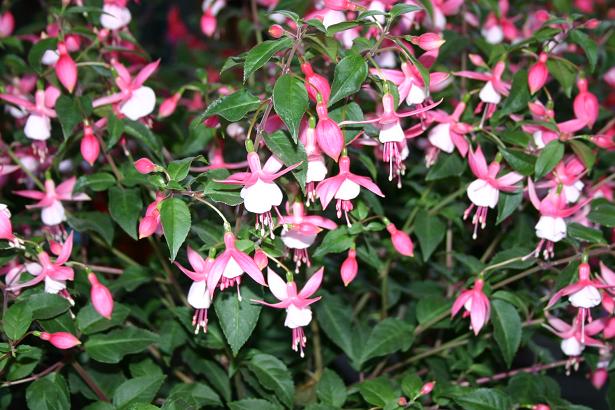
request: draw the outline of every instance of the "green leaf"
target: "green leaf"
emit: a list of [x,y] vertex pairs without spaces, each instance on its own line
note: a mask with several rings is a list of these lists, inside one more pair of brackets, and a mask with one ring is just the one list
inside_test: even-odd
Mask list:
[[455,176],[460,176],[464,171],[466,166],[457,154],[444,155],[441,154],[435,165],[431,167],[426,177],[427,182]]
[[99,234],[107,244],[112,245],[114,234],[114,226],[109,215],[98,212],[76,212],[67,215],[67,222],[76,232],[93,232]]
[[324,332],[330,340],[344,351],[348,357],[352,359],[356,356],[354,352],[355,346],[353,339],[353,332],[351,328],[352,312],[349,304],[344,302],[340,296],[326,294],[318,304],[316,304],[315,310],[317,320]]
[[114,186],[109,189],[109,211],[112,218],[126,233],[134,239],[138,239],[137,232],[137,223],[143,206],[139,189],[124,189]]
[[389,13],[390,15],[391,21],[395,20],[398,16],[409,13],[423,10],[424,9],[420,7],[415,5],[405,4],[395,4],[391,9]]
[[29,297],[27,302],[32,311],[32,317],[37,320],[44,319],[49,319],[65,312],[70,308],[70,304],[67,299],[56,294],[44,293],[37,293],[39,294],[34,294]]
[[244,83],[253,73],[264,65],[278,52],[288,48],[292,45],[292,40],[287,37],[276,40],[268,40],[261,43],[252,48],[246,55],[244,66],[244,74],[243,79]]
[[30,375],[37,366],[42,356],[42,349],[26,345],[19,345],[16,349],[16,356],[14,361],[11,361],[7,368],[6,379],[10,381],[20,379]]
[[615,227],[615,205],[605,199],[601,198],[592,201],[591,206],[591,211],[588,215],[589,220],[596,223],[606,227],[613,228]]
[[503,149],[504,148],[499,148],[502,155],[508,164],[516,171],[525,176],[530,176],[534,171],[536,161],[534,156],[529,155],[523,152]]
[[265,133],[264,135],[264,139],[267,146],[275,156],[283,162],[287,166],[291,166],[300,163],[302,164],[293,170],[292,172],[302,189],[303,190],[305,188],[307,172],[307,155],[304,147],[301,142],[294,143],[288,136],[287,134],[281,131],[277,131],[271,134]]
[[248,369],[254,374],[260,384],[265,388],[274,392],[278,399],[289,408],[292,408],[294,394],[295,388],[291,374],[284,363],[274,356],[262,353],[258,353],[253,355],[247,365]]
[[288,74],[284,74],[276,81],[273,92],[273,102],[275,111],[284,122],[288,128],[295,142],[297,141],[300,123],[303,116],[308,107],[308,95],[304,85],[300,80]]
[[418,395],[423,385],[421,378],[417,374],[413,372],[409,372],[409,373],[405,375],[401,381],[401,388],[403,393],[407,396],[412,398]]
[[540,153],[535,165],[535,176],[536,180],[540,179],[549,173],[562,159],[564,155],[565,148],[563,144],[557,140],[556,140],[549,143]]
[[567,236],[574,238],[581,241],[585,241],[591,243],[607,244],[601,231],[600,230],[584,226],[577,223],[571,223],[567,225]]
[[590,65],[590,70],[592,73],[595,69],[598,57],[598,46],[596,40],[590,38],[587,34],[583,32],[578,29],[573,29],[568,32],[568,36],[570,40],[574,43],[578,44],[584,52],[587,58]]
[[380,377],[375,379],[366,381],[359,385],[359,391],[364,400],[370,404],[380,407],[384,407],[396,402],[398,398],[398,395],[391,385],[390,381],[382,377]]
[[124,131],[124,122],[112,113],[107,115],[107,125],[106,129],[109,135],[106,145],[107,149],[111,149],[118,142],[122,135]]
[[424,262],[425,260],[426,262],[437,247],[444,238],[446,231],[446,225],[438,216],[430,215],[426,210],[421,210],[417,215],[414,225],[416,234],[418,238]]
[[570,140],[569,143],[572,149],[577,156],[583,163],[588,170],[592,169],[595,163],[596,159],[596,155],[591,148],[586,145],[586,144],[579,140]]
[[[364,118],[363,112],[360,107],[356,102],[353,101],[348,104],[337,107],[329,112],[329,117],[338,123],[344,121],[362,121]],[[352,140],[363,130],[363,126],[359,125],[348,125],[348,126],[343,127],[344,140],[347,145]]]
[[329,106],[344,98],[359,91],[368,74],[368,68],[367,63],[363,57],[357,54],[351,54],[341,60],[335,67],[333,82],[331,86],[331,90]]
[[178,410],[203,408],[207,408],[212,406],[217,407],[222,407],[222,403],[218,395],[208,385],[201,383],[193,383],[191,384],[177,384],[170,392],[162,408],[164,410]]
[[324,370],[316,388],[316,395],[324,403],[340,408],[346,402],[347,396],[347,390],[343,381],[339,375],[328,368]]
[[461,394],[454,398],[455,402],[460,405],[463,409],[470,410],[509,410],[513,408],[512,401],[509,397],[502,392],[494,389],[481,388],[468,393]]
[[33,314],[28,304],[24,302],[20,302],[12,305],[5,313],[3,323],[3,329],[8,338],[12,340],[16,340],[22,337],[28,331],[33,319]]
[[146,330],[134,327],[126,327],[126,328],[114,330],[105,334],[98,334],[91,337],[85,344],[85,349],[92,359],[105,363],[119,363],[125,355],[130,354],[138,353],[144,350],[150,345],[158,341],[158,335]]
[[124,128],[125,132],[137,140],[145,147],[149,149],[156,157],[160,158],[161,156],[162,146],[160,140],[152,132],[152,131],[143,124],[137,121],[127,120],[129,119],[124,119]]
[[231,402],[229,406],[231,410],[280,410],[283,408],[277,404],[269,402],[265,400],[261,399],[243,399],[243,400]]
[[232,94],[218,99],[211,103],[203,115],[205,118],[215,115],[221,116],[227,120],[233,122],[241,120],[249,112],[256,110],[260,104],[260,100],[245,89],[242,89]]
[[186,178],[189,172],[190,167],[195,157],[189,157],[170,162],[167,167],[167,171],[172,180],[179,182]]
[[362,349],[361,356],[361,364],[372,358],[387,355],[400,351],[406,351],[412,343],[414,338],[413,333],[413,327],[409,324],[400,319],[394,318],[388,318],[379,322],[374,328]]
[[514,193],[500,192],[500,195],[498,205],[498,213],[496,223],[497,226],[517,210],[521,203],[523,198],[523,191]]
[[450,301],[442,297],[427,296],[420,299],[417,305],[416,309],[416,313],[417,321],[422,325],[426,323],[430,322],[440,315],[446,311],[450,309],[451,305]]
[[148,375],[127,380],[117,387],[113,395],[113,405],[120,409],[128,409],[130,404],[139,403],[149,403],[154,399],[166,376],[160,375]]
[[88,188],[95,192],[105,191],[106,190],[115,184],[116,181],[114,176],[112,174],[105,172],[99,172],[88,175],[84,175],[78,178],[74,188],[72,192],[83,192],[84,188]]
[[110,320],[103,317],[95,310],[91,304],[84,306],[77,315],[77,326],[84,334],[88,335],[106,330],[112,327],[123,324],[130,313],[130,309],[124,305],[116,302],[114,304],[112,315]]
[[180,247],[184,242],[190,230],[191,224],[191,217],[189,209],[185,202],[178,198],[171,198],[163,200],[160,210],[161,221],[165,237],[171,256],[171,260],[174,260]]
[[515,308],[510,304],[502,300],[494,300],[492,303],[492,317],[494,328],[494,336],[506,363],[509,369],[515,356],[520,344],[522,333],[522,326],[520,317]]
[[573,86],[575,81],[578,74],[576,67],[568,61],[563,59],[553,59],[549,58],[547,62],[547,66],[549,71],[561,85],[563,89],[566,96],[570,98]]
[[254,291],[251,284],[241,286],[242,301],[238,301],[238,296],[233,292],[223,292],[218,294],[214,302],[214,308],[223,332],[228,343],[232,350],[234,355],[237,355],[240,349],[247,341],[255,328],[259,318],[261,310],[261,305],[252,303],[251,300],[257,300],[263,297]]
[[497,118],[500,118],[527,108],[527,105],[530,100],[530,94],[528,86],[528,75],[526,70],[519,70],[514,74],[511,86],[510,94],[507,96],[500,110],[497,111]]
[[349,234],[347,226],[343,225],[335,229],[328,231],[324,237],[321,244],[316,250],[313,255],[314,258],[320,258],[330,253],[340,253],[349,249],[354,243],[353,237]]
[[26,399],[29,410],[63,410],[70,409],[71,406],[68,387],[63,376],[58,373],[52,373],[41,379],[35,381],[28,386],[26,390]]
[[82,117],[77,100],[67,95],[62,95],[56,100],[55,108],[58,119],[62,127],[64,138],[66,139],[70,137],[75,126],[81,122]]

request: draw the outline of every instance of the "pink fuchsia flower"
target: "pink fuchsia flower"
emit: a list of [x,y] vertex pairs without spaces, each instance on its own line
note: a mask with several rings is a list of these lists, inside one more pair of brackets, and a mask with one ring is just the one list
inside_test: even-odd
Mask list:
[[80,146],[80,150],[83,157],[85,161],[92,165],[93,165],[100,153],[100,144],[97,138],[94,134],[93,128],[89,125],[84,125],[84,134],[81,140]]
[[403,169],[401,164],[402,156],[399,150],[399,143],[405,142],[406,137],[401,125],[401,119],[425,112],[437,106],[441,101],[413,110],[404,112],[396,112],[393,94],[385,93],[382,98],[383,112],[375,118],[361,121],[345,121],[339,124],[342,126],[354,124],[375,124],[379,129],[379,141],[384,144],[383,153],[383,159],[389,163],[389,181],[393,180],[393,174],[397,175],[399,188],[401,186],[401,174]]
[[164,194],[160,192],[156,194],[156,198],[153,202],[149,204],[146,210],[144,217],[140,220],[138,229],[139,239],[143,238],[148,237],[161,230],[161,219],[159,207],[161,202],[167,197]]
[[[421,75],[417,68],[412,64],[408,62],[401,63],[401,70],[383,69],[370,69],[371,74],[385,80],[391,81],[398,87],[399,97],[399,102],[405,101],[407,105],[418,104],[422,104],[427,97],[427,92]],[[429,74],[430,76],[430,91],[436,91],[440,89],[442,85],[446,84],[449,77],[449,73],[439,72],[433,72]]]
[[600,320],[596,320],[586,326],[580,315],[576,315],[572,326],[558,318],[547,315],[547,320],[549,325],[549,329],[555,334],[562,339],[560,347],[567,356],[577,357],[582,353],[586,346],[603,347],[604,345],[602,342],[592,337],[602,331],[604,327],[604,321]]
[[391,236],[391,240],[396,251],[405,256],[414,256],[414,245],[409,235],[404,232],[397,229],[393,223],[387,223],[386,228]]
[[319,147],[324,153],[336,161],[337,161],[345,145],[345,141],[344,136],[338,124],[328,116],[327,104],[324,100],[318,102],[316,108],[318,119],[315,131],[315,137]]
[[477,178],[467,187],[467,194],[472,203],[464,213],[464,221],[469,216],[475,206],[477,209],[472,220],[474,227],[473,239],[476,239],[478,225],[480,224],[483,229],[486,227],[487,213],[489,208],[493,209],[497,206],[500,191],[508,192],[512,192],[519,188],[515,184],[522,180],[523,176],[515,172],[511,172],[499,177],[497,176],[500,170],[501,165],[497,160],[488,165],[479,145],[475,153],[470,149],[468,160],[469,165],[472,172]]
[[278,24],[274,24],[269,27],[268,32],[268,33],[271,37],[276,39],[281,38],[284,33],[284,29]]
[[311,202],[315,202],[317,197],[315,187],[315,183],[324,180],[326,177],[328,170],[325,163],[325,160],[316,142],[315,130],[314,126],[315,126],[313,118],[310,118],[309,122],[306,122],[300,133],[299,138],[305,148],[308,161],[306,177],[306,205],[310,205]]
[[126,6],[126,0],[105,0],[105,4],[103,6],[103,12],[100,17],[100,23],[105,29],[112,30],[118,30],[126,26],[130,23],[132,18],[130,10]]
[[329,83],[327,79],[321,75],[314,72],[310,62],[306,62],[301,65],[301,69],[305,76],[305,87],[307,91],[309,96],[314,102],[318,102],[318,95],[320,95],[325,105],[327,105],[329,100],[330,94],[330,87]]
[[491,44],[500,44],[504,38],[509,41],[514,41],[520,36],[511,18],[507,17],[509,6],[508,0],[499,0],[498,2],[499,16],[492,11],[488,16],[482,27],[481,33],[487,42]]
[[465,157],[468,151],[469,145],[464,135],[472,130],[472,126],[460,121],[461,116],[466,107],[465,102],[459,102],[456,106],[454,111],[450,115],[443,111],[439,110],[429,111],[427,115],[430,121],[439,123],[431,129],[428,135],[428,141],[435,148],[427,151],[426,162],[428,167],[434,163],[438,155],[438,150],[451,154],[456,148],[462,157]]
[[222,142],[220,142],[209,150],[208,155],[209,165],[201,167],[191,167],[190,170],[192,172],[205,172],[210,170],[219,169],[237,169],[246,167],[249,163],[246,161],[242,161],[235,163],[227,163],[223,155],[223,151]]
[[324,0],[324,6],[329,9],[339,11],[353,11],[357,10],[360,6],[349,0]]
[[568,159],[557,164],[551,175],[551,180],[546,183],[538,184],[539,187],[544,187],[555,188],[560,185],[567,203],[574,203],[578,201],[582,193],[584,186],[584,184],[581,179],[586,170],[585,166],[575,155],[568,157]]
[[268,266],[268,257],[267,255],[262,249],[258,248],[255,252],[253,258],[256,264],[260,270],[262,270],[266,267]]
[[531,94],[533,94],[544,86],[548,78],[549,72],[547,66],[548,55],[542,51],[539,56],[538,61],[529,69],[528,76],[528,84]]
[[38,335],[41,339],[49,342],[55,347],[59,349],[66,350],[81,344],[81,343],[75,336],[70,333],[66,332],[57,332],[53,333],[41,332]]
[[112,295],[109,289],[100,282],[94,273],[88,273],[88,280],[91,284],[90,297],[94,309],[102,316],[110,320],[112,315],[114,303]]
[[262,273],[252,258],[245,253],[237,249],[235,245],[235,236],[230,232],[224,233],[224,241],[226,249],[219,255],[216,258],[207,277],[207,287],[211,298],[217,286],[222,290],[235,285],[237,286],[238,298],[241,302],[241,295],[239,291],[239,287],[241,280],[241,275],[245,272],[256,282],[264,286],[267,286]]
[[159,118],[163,118],[167,117],[171,115],[175,112],[177,105],[181,97],[181,93],[177,92],[170,97],[164,100],[161,104],[159,108]]
[[473,289],[464,291],[460,295],[455,301],[451,310],[451,316],[455,316],[461,310],[462,306],[465,310],[463,317],[470,316],[471,322],[471,328],[476,336],[489,319],[490,315],[490,304],[489,300],[483,292],[484,281],[481,279],[476,279]]
[[[486,106],[487,111],[486,114],[488,118],[492,115],[495,110],[496,105],[500,103],[502,96],[508,96],[511,87],[510,83],[504,82],[502,78],[506,65],[503,61],[499,61],[490,72],[459,71],[454,73],[455,75],[481,81],[486,82],[479,93],[479,98]],[[475,55],[471,55],[471,57],[477,65],[488,68],[480,56]],[[482,104],[478,104],[477,111],[481,109]]]
[[300,163],[295,164],[280,171],[279,170],[283,165],[275,156],[271,156],[263,168],[257,153],[251,150],[247,156],[247,160],[250,171],[236,173],[225,179],[218,182],[227,184],[242,185],[243,187],[240,194],[244,201],[244,205],[247,211],[257,214],[256,228],[261,227],[262,234],[266,233],[264,228],[269,227],[271,233],[273,236],[273,220],[271,214],[271,209],[280,205],[283,198],[282,192],[275,182],[276,179],[298,167]]
[[60,91],[57,88],[49,86],[45,91],[41,90],[36,91],[34,103],[20,96],[8,94],[0,94],[0,98],[12,104],[29,113],[29,115],[25,125],[24,132],[27,137],[34,140],[43,141],[48,139],[51,135],[51,123],[50,119],[56,117],[56,113],[53,108],[57,99],[60,95]]
[[410,37],[410,42],[415,45],[426,51],[430,51],[439,49],[445,42],[441,35],[436,33],[425,33],[419,36],[414,36]]
[[299,202],[294,202],[290,210],[287,203],[287,211],[289,215],[280,217],[278,223],[284,226],[280,237],[287,248],[293,249],[293,259],[296,264],[296,273],[300,267],[303,262],[309,267],[311,264],[307,250],[314,242],[318,233],[325,229],[333,230],[338,226],[332,221],[318,215],[306,215],[303,203]]
[[76,183],[76,177],[71,177],[56,187],[54,181],[50,179],[46,180],[44,186],[44,192],[29,190],[24,190],[14,191],[15,194],[27,198],[39,200],[36,204],[26,206],[28,209],[41,208],[41,218],[44,224],[50,226],[56,225],[66,220],[64,207],[61,201],[83,201],[90,200],[89,196],[83,193],[73,195],[72,191]]
[[311,322],[312,318],[312,313],[310,305],[320,300],[320,297],[310,298],[318,289],[322,283],[324,268],[321,268],[312,275],[301,290],[297,293],[297,284],[292,280],[287,283],[270,268],[268,268],[267,282],[272,293],[280,302],[272,304],[261,300],[253,300],[253,302],[259,303],[271,307],[286,310],[286,319],[284,325],[292,330],[292,341],[291,346],[294,351],[300,351],[301,357],[304,357],[304,351],[307,341],[303,328]]
[[145,175],[156,171],[160,168],[155,164],[148,158],[143,157],[145,158],[141,158],[134,162],[135,169],[140,173]]
[[588,91],[587,79],[581,78],[577,81],[577,85],[579,92],[575,98],[573,104],[574,113],[576,117],[584,122],[590,128],[592,128],[598,117],[599,113],[599,103],[596,95]]
[[200,21],[201,30],[205,36],[210,37],[214,34],[217,27],[217,21],[216,17],[220,10],[226,5],[226,1],[222,0],[204,0],[202,4],[202,8],[203,14]]
[[76,85],[78,74],[77,65],[68,52],[68,51],[64,42],[58,42],[58,50],[59,58],[55,65],[55,69],[56,75],[61,84],[71,93],[72,93]]
[[358,271],[358,264],[356,256],[356,251],[353,246],[348,252],[347,258],[343,262],[341,266],[340,271],[341,277],[343,282],[346,287],[356,278]]
[[593,386],[599,391],[606,383],[608,379],[608,373],[606,369],[608,366],[609,360],[602,362],[606,364],[604,366],[600,366],[601,363],[599,363],[597,368],[591,373],[590,380]]
[[15,25],[15,21],[13,16],[10,10],[0,14],[0,38],[5,38],[11,35],[14,29]]
[[142,85],[153,73],[158,67],[160,60],[154,62],[146,65],[133,79],[124,65],[114,60],[111,64],[119,76],[115,80],[120,92],[96,99],[92,102],[94,108],[110,104],[118,104],[121,113],[131,120],[137,120],[152,113],[155,107],[156,99],[154,91],[149,87]]
[[26,282],[15,284],[6,289],[12,291],[19,290],[23,288],[33,286],[43,281],[45,282],[45,292],[55,294],[59,294],[71,301],[70,296],[66,290],[66,281],[74,279],[74,272],[72,268],[67,266],[62,266],[67,262],[71,255],[73,244],[73,231],[59,249],[56,260],[52,261],[48,253],[42,250],[37,256],[38,262],[28,263],[26,267],[29,273],[36,277]]
[[351,226],[347,213],[354,209],[352,202],[359,194],[362,186],[379,196],[384,197],[380,189],[370,178],[356,175],[350,172],[350,159],[345,155],[339,159],[339,171],[338,175],[326,179],[319,183],[316,189],[319,199],[324,210],[334,198],[337,200],[336,207],[338,219],[344,213],[348,226]]
[[538,198],[533,181],[528,178],[528,192],[530,200],[534,207],[539,211],[541,215],[539,220],[535,227],[537,237],[541,239],[535,250],[535,256],[538,256],[544,244],[544,257],[546,258],[554,256],[554,243],[559,241],[565,237],[567,233],[567,226],[564,219],[573,215],[587,203],[590,199],[578,203],[571,207],[566,208],[566,200],[563,192],[560,188],[550,190],[546,197],[541,200]]
[[0,239],[6,240],[10,242],[15,240],[15,235],[14,237],[13,230],[11,220],[11,213],[6,204],[0,203]]
[[208,314],[208,310],[211,305],[212,300],[212,296],[209,291],[207,285],[207,281],[209,273],[214,263],[214,258],[208,257],[205,261],[200,254],[188,246],[187,251],[188,259],[193,271],[186,269],[177,262],[173,263],[187,276],[193,281],[188,293],[187,301],[195,310],[193,317],[192,324],[195,328],[195,334],[198,334],[200,328],[202,328],[204,333],[207,333]]

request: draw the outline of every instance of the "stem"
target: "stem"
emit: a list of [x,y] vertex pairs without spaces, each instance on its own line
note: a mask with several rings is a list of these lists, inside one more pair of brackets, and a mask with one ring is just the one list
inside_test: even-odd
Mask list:
[[[169,281],[175,289],[177,294],[184,305],[189,306],[185,296],[183,290],[177,281],[173,272],[167,260],[163,254],[160,248],[154,239],[151,236],[147,239],[154,250],[166,274]],[[174,299],[170,298],[171,302]]]
[[230,226],[230,224],[226,218],[219,209],[208,201],[204,199],[200,196],[201,194],[193,192],[190,192],[186,194],[199,202],[200,202],[206,205],[216,212],[221,219],[223,220],[225,229]]
[[45,190],[44,184],[24,166],[20,159],[15,155],[9,145],[5,145],[6,151],[9,156],[16,164],[35,184],[40,190],[44,192]]
[[314,379],[319,380],[323,372],[324,367],[323,362],[320,333],[319,328],[316,320],[312,320],[311,325],[313,344],[314,342],[314,354],[315,370]]
[[388,273],[389,273],[392,261],[391,258],[388,258],[381,272],[381,321],[387,317],[388,297]]
[[129,265],[136,266],[140,266],[140,264],[130,257],[122,252],[113,247],[109,246],[106,242],[97,236],[93,234],[90,236],[94,242],[95,242],[99,245],[104,247],[114,254],[117,257]]
[[96,383],[82,366],[77,362],[74,361],[70,363],[75,370],[81,377],[84,381],[96,395],[98,399],[105,402],[109,402],[109,400],[106,396],[104,392],[100,389]]
[[59,370],[65,366],[64,362],[61,361],[56,363],[44,370],[38,373],[28,377],[22,379],[11,381],[4,382],[0,386],[3,387],[7,387],[20,384],[26,383],[37,380],[55,371]]

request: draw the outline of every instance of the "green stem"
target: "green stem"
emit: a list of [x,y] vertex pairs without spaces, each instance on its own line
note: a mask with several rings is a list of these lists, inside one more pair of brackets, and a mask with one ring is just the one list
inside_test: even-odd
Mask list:
[[41,191],[45,192],[45,187],[43,183],[25,167],[19,158],[15,155],[9,145],[5,145],[6,151],[9,156],[16,164],[36,185]]

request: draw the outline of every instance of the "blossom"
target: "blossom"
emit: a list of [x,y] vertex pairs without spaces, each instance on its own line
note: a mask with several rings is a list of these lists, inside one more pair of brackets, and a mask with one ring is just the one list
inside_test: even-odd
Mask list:
[[[482,102],[487,105],[487,117],[491,116],[495,110],[495,106],[500,103],[502,96],[507,96],[510,90],[511,84],[503,81],[502,78],[506,65],[502,60],[495,65],[493,69],[488,72],[462,71],[453,73],[458,76],[464,77],[485,82],[479,93],[479,97]],[[470,55],[471,59],[480,66],[488,68],[480,56]],[[481,108],[479,104],[477,111]]]
[[475,154],[471,149],[468,158],[468,162],[473,173],[477,178],[467,188],[467,194],[472,203],[464,213],[464,221],[468,217],[474,207],[478,208],[472,220],[474,227],[473,238],[476,238],[478,224],[484,229],[486,224],[488,208],[495,208],[498,202],[500,191],[509,192],[514,192],[518,187],[514,185],[524,177],[516,172],[511,172],[499,177],[497,175],[500,170],[500,163],[494,160],[488,167],[480,146],[478,146]]
[[544,86],[547,80],[549,72],[546,64],[548,57],[547,53],[542,52],[539,56],[537,63],[532,66],[529,70],[528,75],[528,85],[531,93],[533,94],[537,91]]
[[584,122],[590,128],[592,128],[598,117],[599,113],[599,104],[597,96],[589,91],[588,88],[587,79],[581,78],[577,81],[577,85],[579,92],[575,98],[573,104],[574,113],[576,117]]
[[324,103],[324,104],[328,104],[329,99],[330,95],[330,86],[328,80],[324,77],[314,72],[310,62],[306,62],[301,65],[301,69],[305,76],[305,87],[307,91],[309,96],[314,102],[318,102],[318,95],[320,95]]
[[489,319],[490,315],[490,302],[483,292],[484,281],[481,279],[477,279],[474,283],[473,289],[463,291],[453,304],[451,311],[451,316],[455,316],[461,310],[462,306],[465,310],[463,317],[470,316],[471,322],[471,327],[475,335],[478,335],[481,329]]
[[15,237],[13,231],[11,220],[11,213],[6,204],[0,203],[0,239],[11,241],[15,241]]
[[83,157],[90,165],[93,165],[99,155],[100,151],[100,145],[98,140],[94,134],[93,128],[89,125],[84,125],[84,134],[81,140],[80,146],[80,150]]
[[216,17],[219,12],[226,4],[226,0],[204,0],[202,4],[202,8],[203,14],[200,21],[201,30],[205,36],[210,37],[214,34],[217,27],[217,22]]
[[237,285],[238,299],[241,300],[241,296],[239,292],[239,287],[241,280],[241,275],[245,272],[255,281],[261,285],[265,285],[265,281],[262,273],[252,258],[245,253],[237,249],[235,245],[235,236],[230,232],[225,232],[224,237],[225,249],[221,254],[217,256],[212,266],[207,278],[207,286],[210,296],[213,297],[215,289],[219,286],[222,291],[230,286]]
[[102,284],[100,282],[94,273],[88,273],[88,280],[91,284],[90,297],[94,309],[102,316],[110,320],[112,315],[114,302],[112,295],[108,288]]
[[499,0],[498,2],[499,16],[492,12],[488,15],[486,20],[483,25],[481,33],[488,43],[493,44],[500,44],[504,38],[509,41],[513,41],[517,39],[519,35],[518,31],[514,25],[513,20],[507,17],[509,8],[509,4],[508,0]]
[[393,223],[387,223],[386,228],[390,234],[392,243],[396,251],[405,256],[414,256],[414,245],[409,235],[404,232],[397,229]]
[[41,332],[37,335],[43,340],[48,341],[54,346],[59,349],[65,350],[81,344],[81,343],[75,336],[70,333],[66,332],[59,332],[51,333],[45,332]]
[[195,328],[195,334],[198,334],[200,327],[207,334],[208,310],[211,305],[212,300],[212,296],[209,291],[207,285],[207,279],[212,266],[215,260],[209,256],[205,261],[200,254],[188,246],[187,251],[188,260],[193,270],[192,271],[185,268],[177,262],[173,263],[187,276],[193,281],[190,287],[188,294],[187,301],[195,310],[193,317],[192,324]]
[[13,14],[9,11],[5,11],[4,13],[0,13],[0,38],[5,38],[11,35],[13,31],[15,26],[15,22]]
[[118,30],[126,26],[130,23],[132,17],[130,11],[126,6],[126,0],[105,0],[100,18],[100,22],[103,27],[109,30]]
[[267,282],[272,294],[281,302],[275,303],[268,303],[262,300],[254,300],[252,301],[267,306],[286,310],[286,319],[284,325],[292,330],[292,349],[300,352],[301,357],[304,357],[304,351],[307,341],[303,328],[311,322],[312,318],[312,313],[310,305],[320,300],[320,297],[310,298],[318,289],[322,283],[324,268],[321,268],[314,273],[298,293],[296,282],[292,281],[287,283],[275,273],[272,269],[268,268]]
[[461,122],[460,118],[467,105],[463,102],[459,102],[451,115],[441,110],[434,110],[427,112],[428,120],[439,123],[431,129],[428,135],[428,139],[434,149],[428,151],[426,158],[426,163],[428,167],[434,163],[438,155],[438,150],[451,154],[456,148],[462,157],[465,157],[469,149],[469,145],[464,135],[472,130],[472,126],[466,123]]
[[545,187],[554,188],[561,185],[563,193],[567,203],[573,203],[577,202],[581,195],[584,185],[581,179],[586,170],[585,165],[575,156],[570,156],[567,160],[559,162],[554,169],[551,175],[551,180],[546,183],[539,184],[540,187]]
[[328,171],[325,162],[325,160],[316,142],[315,129],[313,119],[310,119],[309,123],[301,129],[299,137],[300,141],[304,145],[308,160],[306,178],[306,204],[309,205],[310,203],[315,201],[317,196],[315,188],[315,183],[324,180]]
[[354,174],[350,172],[350,159],[345,155],[339,159],[339,171],[338,175],[328,178],[319,183],[316,189],[319,198],[323,209],[325,209],[334,197],[337,201],[336,207],[338,219],[341,217],[343,211],[348,225],[351,225],[347,214],[354,209],[352,202],[359,194],[362,186],[379,196],[384,197],[380,189],[370,178]]
[[48,139],[51,135],[51,123],[50,119],[56,117],[56,113],[53,108],[57,99],[60,95],[60,91],[56,88],[51,86],[44,90],[38,90],[35,94],[34,103],[23,97],[9,94],[0,94],[0,98],[18,107],[24,111],[29,113],[24,130],[26,137],[34,140],[43,141]]
[[329,118],[326,102],[322,100],[317,103],[316,109],[318,120],[315,131],[315,137],[319,147],[324,153],[336,161],[337,161],[345,145],[345,139],[340,127],[333,119]]
[[558,318],[548,315],[547,320],[550,330],[562,339],[561,344],[562,351],[568,356],[579,356],[587,346],[601,347],[605,345],[598,340],[592,337],[602,331],[605,323],[601,320],[596,320],[586,326],[579,314],[575,318],[572,326]]
[[76,183],[76,177],[73,176],[56,187],[54,180],[47,179],[44,184],[44,191],[24,190],[14,191],[15,194],[28,198],[39,200],[36,204],[26,206],[28,209],[41,208],[41,218],[44,224],[51,226],[56,225],[66,220],[65,210],[61,201],[85,201],[90,199],[86,194],[82,193],[73,195],[72,191]]
[[161,228],[160,203],[166,198],[165,194],[160,192],[156,194],[156,198],[153,202],[149,204],[146,210],[144,217],[140,220],[138,230],[139,235],[139,239],[151,236]]

